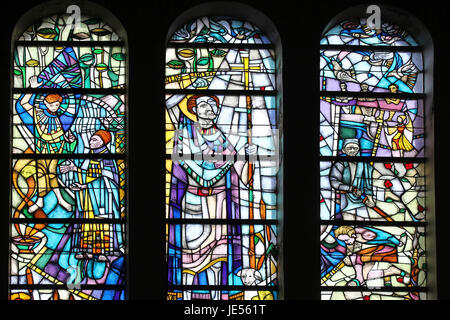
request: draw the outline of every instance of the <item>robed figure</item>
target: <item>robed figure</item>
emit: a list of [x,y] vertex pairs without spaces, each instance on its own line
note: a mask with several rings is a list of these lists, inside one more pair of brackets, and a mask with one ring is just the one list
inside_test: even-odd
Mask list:
[[[169,218],[208,219],[240,219],[239,183],[247,184],[249,179],[248,171],[249,161],[235,161],[234,156],[240,153],[221,130],[215,124],[219,109],[219,99],[212,95],[195,95],[187,100],[187,111],[196,115],[198,121],[194,122],[183,114],[179,113],[179,124],[174,152],[169,205]],[[204,284],[227,285],[233,280],[229,276],[237,269],[242,267],[242,237],[242,226],[218,224],[187,224],[183,225],[170,225],[169,252],[169,283],[178,284]],[[256,146],[248,146],[241,149],[241,153],[251,154],[256,152]],[[211,299],[220,299],[218,292],[212,292]]]
[[[72,178],[66,181],[72,181],[69,187],[76,195],[76,205],[74,219],[90,219],[90,221],[74,225],[72,233],[72,251],[77,259],[95,259],[99,261],[107,261],[107,256],[120,256],[124,253],[123,231],[121,225],[117,223],[103,223],[101,219],[120,219],[119,177],[117,165],[114,160],[103,158],[109,151],[107,146],[111,139],[111,134],[105,130],[98,130],[90,139],[91,154],[99,157],[82,160],[75,159],[68,164],[60,166],[61,174],[73,173]],[[93,222],[96,218],[99,222]]]
[[340,208],[339,215],[345,219],[358,220],[363,220],[369,218],[367,207],[374,207],[373,199],[372,176],[373,168],[371,164],[367,162],[356,161],[352,161],[351,157],[359,155],[359,141],[356,139],[345,139],[342,150],[346,156],[346,161],[338,161],[334,162],[330,170],[330,183],[333,189],[340,194]]

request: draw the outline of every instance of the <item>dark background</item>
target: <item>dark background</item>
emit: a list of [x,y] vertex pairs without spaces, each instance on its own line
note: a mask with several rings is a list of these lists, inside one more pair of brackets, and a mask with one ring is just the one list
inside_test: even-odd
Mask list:
[[[373,4],[394,6],[410,13],[422,22],[432,35],[435,49],[434,64],[434,96],[435,138],[437,271],[438,299],[450,299],[448,271],[449,221],[447,194],[449,187],[447,168],[448,110],[450,63],[447,8],[437,1],[380,1],[371,3],[360,1],[283,1],[246,0],[240,2],[251,6],[266,15],[278,29],[283,47],[284,141],[284,204],[285,208],[284,225],[284,266],[285,300],[311,300],[320,299],[319,285],[320,273],[319,261],[318,176],[318,65],[319,39],[324,28],[335,15],[348,8],[358,4]],[[135,300],[147,299],[160,300],[165,299],[164,218],[164,80],[165,43],[168,30],[174,20],[185,11],[198,4],[208,2],[195,0],[175,1],[97,0],[92,1],[106,8],[120,20],[128,33],[129,55],[129,201],[129,298]],[[2,12],[0,35],[0,68],[1,72],[0,105],[4,111],[0,117],[0,148],[1,152],[0,175],[1,196],[0,233],[0,298],[7,299],[8,249],[8,197],[9,179],[8,172],[10,91],[9,84],[11,35],[16,23],[24,13],[44,1],[21,0],[14,4],[14,9]]]

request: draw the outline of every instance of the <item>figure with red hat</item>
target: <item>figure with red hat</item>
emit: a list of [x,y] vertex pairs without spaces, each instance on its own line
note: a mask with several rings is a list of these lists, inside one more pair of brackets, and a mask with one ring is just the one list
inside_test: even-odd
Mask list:
[[120,219],[119,176],[116,162],[111,159],[105,159],[102,155],[109,153],[108,144],[112,141],[111,132],[104,130],[97,130],[90,138],[89,145],[91,154],[99,155],[98,159],[93,158],[82,160],[75,159],[68,164],[59,167],[62,174],[73,173],[74,182],[69,186],[76,196],[76,206],[74,218],[79,219],[98,219],[98,223],[91,222],[75,224],[72,237],[72,251],[77,259],[95,259],[100,262],[108,261],[108,257],[120,256],[124,253],[123,234],[122,226],[117,223],[102,223],[101,219]]

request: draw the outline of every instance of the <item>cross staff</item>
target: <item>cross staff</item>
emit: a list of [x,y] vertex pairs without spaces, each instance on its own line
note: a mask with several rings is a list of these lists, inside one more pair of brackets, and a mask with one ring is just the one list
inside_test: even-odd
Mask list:
[[[249,57],[249,50],[239,50],[240,55],[242,64],[238,64],[230,65],[232,70],[241,71],[243,72],[244,88],[246,91],[249,90],[250,82],[250,70],[261,70],[261,66],[254,64],[250,64]],[[249,161],[248,169],[249,185],[249,199],[248,197],[249,205],[249,218],[250,220],[254,219],[253,188],[253,163]],[[249,260],[251,268],[256,269],[256,264],[255,245],[254,236],[255,232],[254,229],[254,225],[250,224],[249,229],[249,233],[250,237],[249,242]],[[246,95],[247,123],[247,128],[248,144],[251,145],[252,143],[252,103],[250,95]]]

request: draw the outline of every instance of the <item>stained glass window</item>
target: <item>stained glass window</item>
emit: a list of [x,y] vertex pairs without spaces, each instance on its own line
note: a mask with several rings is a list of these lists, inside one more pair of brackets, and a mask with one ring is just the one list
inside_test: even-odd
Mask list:
[[422,50],[413,37],[402,27],[386,21],[377,28],[370,26],[366,18],[343,20],[325,32],[320,43],[320,158],[320,216],[321,296],[323,300],[422,300],[427,298],[426,228],[427,218],[425,167],[424,72]]
[[63,13],[49,16],[34,22],[15,40],[13,48],[11,118],[11,156],[10,269],[9,296],[11,300],[122,300],[126,298],[126,223],[127,219],[126,184],[127,129],[126,124],[126,44],[108,24],[97,17],[84,15],[82,11],[78,21],[72,15]]
[[180,26],[171,36],[166,48],[166,71],[165,76],[166,104],[166,254],[168,273],[167,300],[271,300],[279,298],[279,227],[280,209],[279,179],[280,105],[278,88],[275,46],[262,30],[250,22],[231,17],[201,17]]

